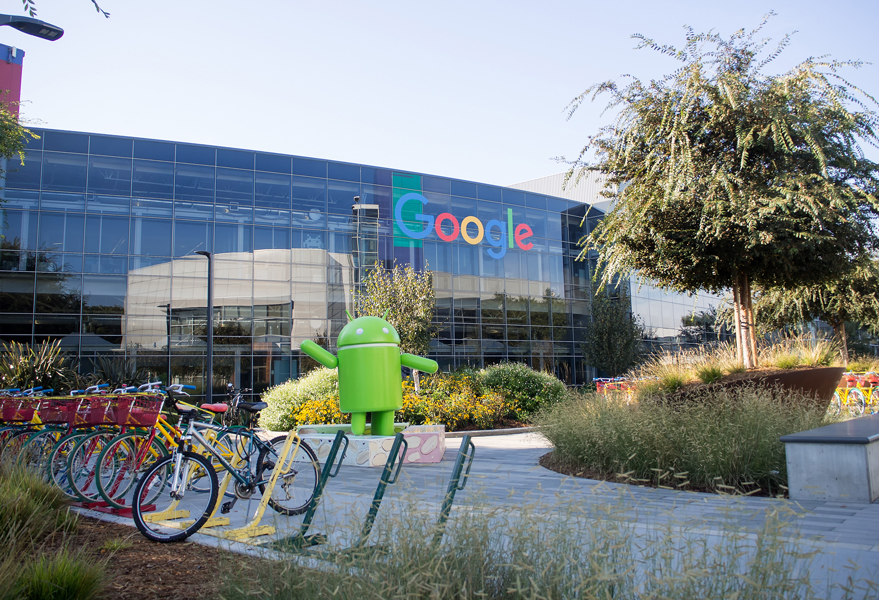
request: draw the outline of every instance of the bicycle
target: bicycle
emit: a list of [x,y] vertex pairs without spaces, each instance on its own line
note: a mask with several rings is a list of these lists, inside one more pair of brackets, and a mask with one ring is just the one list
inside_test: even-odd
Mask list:
[[[233,501],[222,503],[221,512],[228,513],[238,499],[249,499],[257,490],[265,495],[268,478],[279,460],[279,450],[288,436],[280,436],[268,441],[262,440],[254,429],[254,416],[268,406],[265,402],[248,403],[239,401],[237,407],[246,417],[246,425],[227,427],[197,421],[198,409],[175,403],[174,407],[180,415],[180,428],[183,433],[171,455],[159,459],[142,477],[135,488],[132,504],[132,515],[136,525],[146,538],[159,542],[173,542],[185,539],[197,531],[214,514],[220,490],[216,471],[209,461],[195,449],[206,451],[227,470],[222,492],[231,482],[234,493]],[[309,446],[296,436],[297,445],[290,459],[283,464],[279,484],[272,487],[268,504],[279,514],[292,515],[304,513],[314,496],[319,474],[316,456]],[[200,431],[206,429],[235,436],[235,454],[232,461],[228,461]],[[221,415],[229,409],[224,403],[199,407]]]

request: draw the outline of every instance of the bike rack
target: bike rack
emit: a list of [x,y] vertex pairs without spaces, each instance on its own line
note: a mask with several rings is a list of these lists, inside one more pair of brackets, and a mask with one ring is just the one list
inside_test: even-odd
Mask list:
[[301,438],[294,432],[290,432],[280,453],[276,464],[252,519],[246,526],[227,530],[213,530],[209,528],[227,525],[231,522],[228,517],[217,517],[217,511],[221,509],[226,490],[232,479],[231,473],[227,472],[219,491],[217,502],[211,516],[198,532],[232,541],[241,541],[245,542],[257,537],[274,534],[277,528],[272,525],[260,525],[274,488],[280,477],[289,473],[292,467],[292,457],[296,455],[301,443]]
[[[436,532],[432,544],[435,546],[439,544],[445,532],[447,522],[457,491],[463,490],[467,483],[475,454],[475,446],[469,435],[464,435],[453,467],[451,476],[436,525]],[[462,475],[465,460],[468,460],[466,468]]]

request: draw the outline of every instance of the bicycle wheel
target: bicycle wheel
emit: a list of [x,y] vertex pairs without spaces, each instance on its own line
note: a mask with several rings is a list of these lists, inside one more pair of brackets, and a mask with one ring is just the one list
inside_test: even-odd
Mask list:
[[68,481],[72,490],[83,502],[100,502],[100,497],[97,488],[97,477],[96,469],[101,450],[117,436],[118,432],[114,431],[97,431],[81,437],[73,449],[68,459]]
[[839,392],[835,391],[831,400],[828,406],[827,413],[831,416],[835,417],[840,415],[843,402],[842,401]]
[[851,389],[848,394],[847,401],[848,412],[853,417],[858,417],[864,414],[866,407],[866,399],[862,391],[858,389]]
[[84,435],[82,432],[76,432],[63,437],[58,443],[57,441],[50,454],[47,466],[47,475],[50,481],[54,483],[64,494],[74,500],[78,500],[79,498],[71,487],[68,478],[68,458],[76,445]]
[[[128,432],[115,438],[101,450],[98,460],[96,487],[101,498],[114,508],[126,508],[125,499],[135,486],[141,475],[160,459],[168,455],[168,451],[157,438],[153,438],[148,448],[144,446],[149,440],[149,434],[141,432]],[[146,504],[151,504],[156,498],[150,497],[144,499]]]
[[38,473],[41,476],[46,476],[46,472],[49,459],[51,452],[55,445],[64,435],[62,431],[48,429],[33,433],[25,437],[16,455],[15,460],[17,464],[34,473]]
[[[279,477],[271,493],[269,504],[276,512],[286,515],[297,515],[305,512],[314,495],[320,475],[320,470],[316,455],[307,443],[301,440],[299,447],[291,449],[292,455],[285,464],[285,469]],[[279,436],[269,441],[270,446],[261,450],[258,458],[256,478],[260,481],[270,478],[288,436]],[[266,485],[261,483],[258,488],[265,495]]]
[[[177,452],[159,460],[147,471],[136,486],[132,503],[132,516],[137,527],[146,538],[158,542],[174,542],[183,540],[193,534],[208,520],[216,504],[219,486],[216,474],[208,461],[198,454],[190,452]],[[192,476],[199,473],[200,482],[204,488],[206,480],[210,483],[205,491],[192,489]],[[147,505],[143,500],[149,497],[156,497],[154,505]],[[179,469],[175,469],[175,465],[179,460]]]
[[30,435],[34,434],[36,430],[32,429],[16,431],[7,441],[0,454],[0,462],[7,464],[14,464],[19,454],[26,443]]

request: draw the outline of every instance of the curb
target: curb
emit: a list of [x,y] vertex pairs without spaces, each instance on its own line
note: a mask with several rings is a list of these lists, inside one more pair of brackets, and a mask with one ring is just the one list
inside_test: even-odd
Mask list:
[[466,435],[473,437],[495,436],[525,433],[529,433],[538,431],[539,427],[524,427],[520,428],[513,428],[489,430],[466,431],[450,432],[446,432],[445,437],[447,438],[460,438]]

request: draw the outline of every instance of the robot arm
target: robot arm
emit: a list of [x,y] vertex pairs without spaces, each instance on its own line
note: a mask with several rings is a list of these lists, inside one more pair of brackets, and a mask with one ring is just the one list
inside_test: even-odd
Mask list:
[[435,373],[438,369],[438,364],[433,360],[411,354],[403,353],[401,356],[401,364],[412,369],[429,373]]
[[300,349],[316,361],[328,368],[336,368],[338,365],[338,360],[335,356],[312,341],[306,340],[301,343]]

